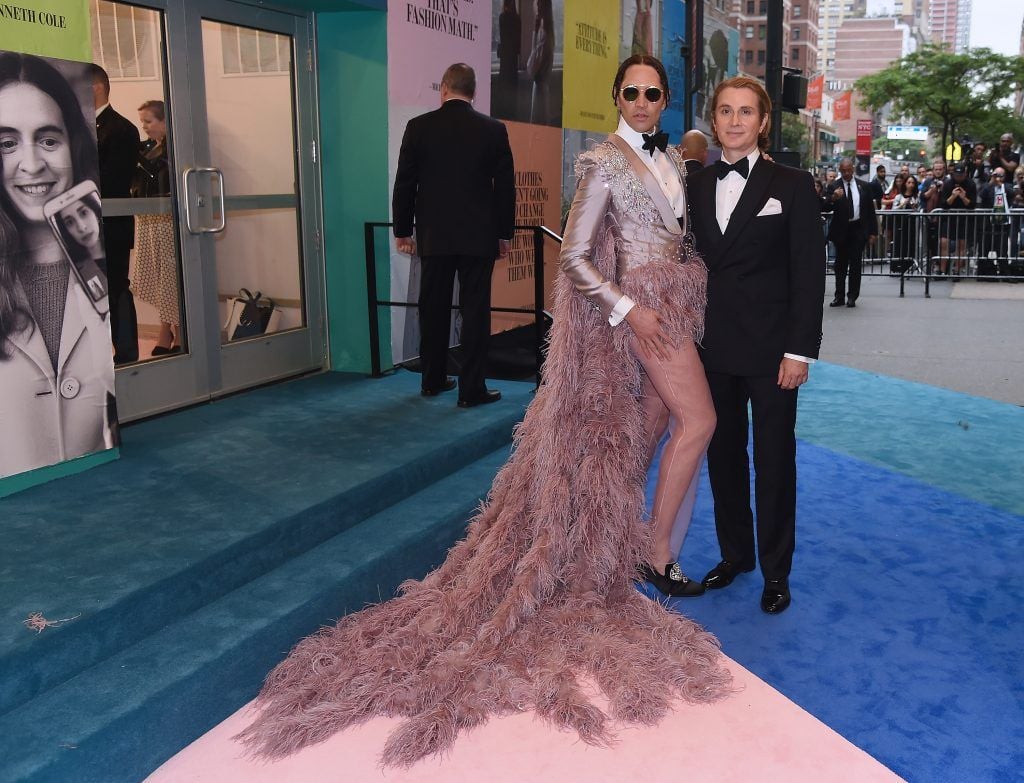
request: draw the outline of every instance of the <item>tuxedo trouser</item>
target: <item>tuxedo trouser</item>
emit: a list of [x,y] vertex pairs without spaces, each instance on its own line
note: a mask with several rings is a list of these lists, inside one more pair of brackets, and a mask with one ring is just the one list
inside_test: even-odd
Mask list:
[[460,307],[462,318],[460,341],[462,349],[462,362],[459,374],[459,398],[469,400],[482,396],[486,389],[485,381],[486,357],[490,333],[491,282],[494,258],[459,255],[434,255],[422,257],[419,305],[421,374],[422,389],[439,390],[446,378],[454,278],[458,274]]
[[[696,477],[715,428],[715,412],[700,358],[692,340],[687,337],[679,347],[667,347],[668,361],[643,355],[633,337],[630,348],[643,368],[642,387],[640,400],[644,415],[648,466],[667,428],[670,434],[661,456],[651,519],[655,535],[667,539],[674,558],[678,555],[688,528],[696,495]],[[664,567],[663,563],[653,563],[656,568]]]
[[[861,280],[862,255],[866,241],[863,229],[859,223],[851,223],[844,238],[840,242],[835,242],[836,256],[834,264],[835,280],[835,298],[841,300],[847,298],[855,300],[859,297]],[[849,289],[846,288],[847,276],[849,276]]]
[[750,504],[750,475],[747,449],[748,435],[748,401],[753,421],[757,559],[766,580],[785,579],[790,573],[795,545],[796,485],[796,452],[795,427],[798,390],[782,390],[777,383],[777,376],[739,376],[708,371],[707,378],[718,422],[708,450],[708,470],[714,501],[716,530],[723,559],[745,568],[755,565],[755,526]]
[[139,358],[137,315],[133,297],[130,289],[129,266],[131,240],[121,232],[109,231],[105,221],[104,226],[104,245],[106,264],[105,273],[107,277],[108,288],[111,336],[116,362],[123,363],[135,361]]

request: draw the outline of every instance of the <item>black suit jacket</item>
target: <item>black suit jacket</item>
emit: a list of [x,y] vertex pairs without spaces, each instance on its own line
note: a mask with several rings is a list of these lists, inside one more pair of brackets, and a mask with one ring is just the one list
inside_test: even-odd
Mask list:
[[[785,352],[816,359],[820,348],[825,276],[825,255],[818,201],[810,174],[761,159],[755,163],[723,236],[716,219],[716,167],[708,167],[687,177],[688,198],[697,247],[708,267],[708,299],[701,356],[708,371],[745,376],[775,375]],[[781,206],[780,214],[757,216],[771,198]]]
[[513,160],[505,124],[478,112],[466,101],[453,99],[444,103],[441,108],[414,118],[407,125],[401,147],[393,193],[392,205],[395,237],[407,237],[413,234],[415,220],[418,255],[466,255],[495,258],[498,251],[498,239],[512,239],[515,214],[515,192]]
[[[99,186],[102,198],[129,198],[135,169],[139,144],[139,133],[135,125],[108,105],[96,118],[97,137],[100,180]],[[130,248],[133,242],[134,220],[131,216],[103,219],[107,246],[117,242]]]
[[[835,242],[843,242],[849,234],[850,223],[846,209],[845,196],[837,201],[832,200],[834,192],[844,187],[841,177],[826,187],[823,212],[832,213],[833,217],[828,230],[828,240]],[[860,225],[863,230],[864,237],[877,235],[878,227],[871,185],[860,180],[856,180],[856,184],[860,198]]]

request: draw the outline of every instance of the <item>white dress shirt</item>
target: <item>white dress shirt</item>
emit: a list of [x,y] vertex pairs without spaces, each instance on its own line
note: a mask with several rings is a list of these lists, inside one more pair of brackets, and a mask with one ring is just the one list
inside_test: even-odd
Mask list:
[[[749,168],[747,179],[735,171],[729,172],[725,178],[717,180],[716,195],[716,218],[721,231],[725,233],[733,212],[754,169],[761,157],[761,151],[756,147],[747,157]],[[784,357],[808,363],[814,363],[814,359],[794,354],[785,353]],[[731,164],[737,161],[731,161],[723,152],[723,160]]]
[[[664,194],[669,201],[676,217],[682,217],[685,209],[685,200],[682,182],[677,168],[667,154],[655,148],[653,155],[643,148],[643,134],[630,127],[624,118],[620,118],[619,123],[615,133],[629,144],[656,178]],[[622,321],[635,304],[628,296],[623,296],[615,305],[609,318],[609,325],[616,326]],[[657,132],[656,128],[651,132]]]

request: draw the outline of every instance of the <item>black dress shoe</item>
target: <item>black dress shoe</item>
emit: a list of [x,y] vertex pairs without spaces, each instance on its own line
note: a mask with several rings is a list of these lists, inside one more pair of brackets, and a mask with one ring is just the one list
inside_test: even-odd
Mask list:
[[855,305],[856,299],[854,298],[848,298],[846,302],[846,306],[850,308],[852,308],[856,307],[856,303]]
[[839,297],[835,297],[829,304],[829,307],[839,307],[844,305],[843,299]]
[[668,597],[694,597],[702,595],[705,591],[704,585],[687,577],[682,571],[677,561],[666,565],[664,573],[659,573],[647,564],[642,564],[639,569],[643,579],[652,584],[663,594]]
[[456,382],[454,378],[446,377],[440,388],[433,388],[421,387],[421,395],[425,397],[432,397],[451,390],[455,388]]
[[788,580],[784,579],[778,580],[767,580],[761,597],[760,605],[763,611],[769,614],[777,614],[782,612],[791,604],[791,596],[788,585]]
[[167,347],[157,345],[152,349],[151,354],[152,357],[166,356],[180,353],[181,349],[180,346],[174,345]]
[[474,398],[467,399],[459,398],[456,405],[461,408],[469,408],[496,402],[501,399],[501,392],[496,390],[485,390],[483,394]]
[[746,566],[742,566],[723,560],[710,571],[707,574],[702,581],[703,586],[708,589],[720,589],[729,586],[738,574],[750,572],[754,569],[754,565]]

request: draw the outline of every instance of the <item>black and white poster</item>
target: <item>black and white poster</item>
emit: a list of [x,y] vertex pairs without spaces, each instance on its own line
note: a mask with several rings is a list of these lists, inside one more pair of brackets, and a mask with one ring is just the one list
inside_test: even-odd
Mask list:
[[100,202],[92,78],[85,63],[7,51],[0,52],[0,169],[3,181],[0,191],[0,441],[0,479],[116,446],[118,439],[114,398],[114,377]]

